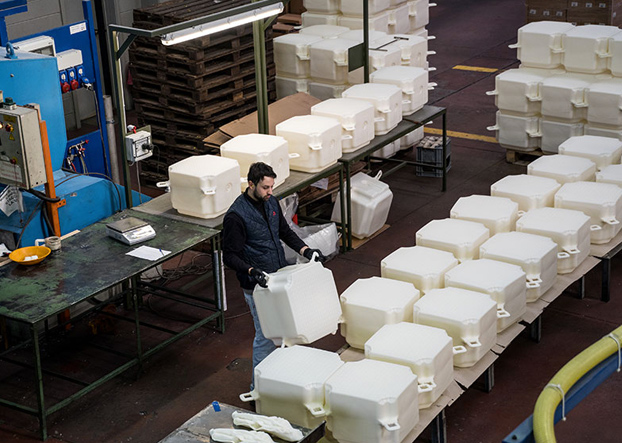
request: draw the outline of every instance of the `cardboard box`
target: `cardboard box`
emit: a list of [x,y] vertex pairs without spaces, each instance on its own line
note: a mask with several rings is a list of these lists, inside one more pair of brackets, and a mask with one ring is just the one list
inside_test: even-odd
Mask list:
[[[275,126],[279,123],[292,117],[300,115],[310,115],[312,106],[322,101],[303,92],[285,97],[273,103],[268,106],[269,124],[269,134],[276,135]],[[258,122],[257,111],[253,113],[220,127],[218,131],[204,139],[204,143],[211,148],[219,148],[225,142],[238,135],[254,133],[258,133]]]
[[287,12],[294,14],[301,14],[306,11],[303,4],[303,0],[290,0],[286,8]]
[[567,9],[567,4],[569,0],[526,0],[527,9],[532,8],[542,10],[546,9],[549,10],[563,10]]
[[551,9],[543,8],[545,9],[532,7],[527,9],[527,22],[542,21],[567,21],[567,9]]
[[569,8],[568,10],[567,21],[577,25],[594,24],[619,26],[622,22],[622,2],[616,2],[602,2],[607,7],[595,7],[591,8],[581,7]]

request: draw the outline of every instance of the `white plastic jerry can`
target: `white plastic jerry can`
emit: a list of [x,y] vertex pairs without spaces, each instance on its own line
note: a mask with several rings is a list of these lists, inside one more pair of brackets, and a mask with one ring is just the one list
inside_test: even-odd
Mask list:
[[276,84],[276,88],[277,100],[300,92],[309,93],[309,78],[296,78],[282,77],[277,75],[275,76]]
[[551,178],[535,176],[533,175],[522,174],[520,175],[509,175],[491,185],[490,192],[492,196],[503,197],[509,198],[518,204],[519,216],[528,210],[544,207],[554,207],[554,196],[561,186],[557,181]]
[[336,163],[342,154],[341,142],[342,138],[342,132],[341,125],[338,120],[326,117],[310,115],[292,117],[276,125],[276,134],[287,140],[290,154],[298,154],[290,158],[290,169],[305,172],[318,172]]
[[322,37],[315,35],[290,33],[274,38],[273,42],[274,48],[274,56],[277,73],[277,75],[289,77],[302,78],[310,77],[310,45],[322,39]]
[[495,260],[520,266],[526,274],[527,283],[526,296],[527,303],[535,301],[553,286],[557,278],[558,245],[548,237],[520,232],[510,232],[494,235],[480,247],[480,258]]
[[340,121],[342,129],[342,152],[347,153],[355,151],[360,148],[366,146],[374,137],[374,129],[375,109],[372,104],[358,100],[343,98],[338,98],[334,99],[329,99],[315,105],[311,109],[311,114],[314,115],[334,118]]
[[[454,351],[452,340],[443,329],[406,322],[384,325],[365,344],[365,357],[370,359],[408,366],[417,377],[418,387],[419,409],[427,408],[433,404],[448,387],[453,379],[453,357]],[[460,346],[454,352],[462,352],[464,348]]]
[[496,116],[496,125],[487,128],[488,130],[497,132],[497,140],[502,147],[509,149],[527,151],[533,151],[540,147],[542,134],[540,131],[540,116],[525,116],[505,113],[501,111],[497,111]]
[[360,349],[364,348],[365,342],[381,328],[385,325],[403,322],[412,322],[412,307],[415,301],[419,299],[420,295],[419,291],[410,283],[381,277],[373,277],[365,279],[358,279],[343,292],[340,297],[344,320],[341,324],[341,332],[350,346]]
[[592,74],[597,74],[606,71],[608,66],[608,60],[611,56],[609,45],[610,39],[621,31],[615,26],[592,25],[576,26],[575,28],[567,30],[562,37],[563,55],[563,64],[568,71]]
[[[370,14],[368,18],[368,25],[370,30],[373,30],[388,33],[389,29],[389,14],[385,11],[374,14]],[[346,15],[343,15],[338,17],[338,25],[352,29],[363,29],[364,25],[362,17],[358,17]],[[357,0],[353,0],[359,4],[363,4]]]
[[528,174],[555,179],[558,183],[562,184],[579,181],[592,181],[595,179],[596,165],[591,160],[584,158],[558,154],[554,155],[543,156],[528,164]]
[[587,121],[591,124],[617,127],[622,126],[622,79],[614,78],[613,79],[605,80],[592,83],[587,92],[587,100],[588,104],[587,111]]
[[563,122],[542,117],[540,120],[541,141],[540,146],[542,152],[556,154],[560,145],[569,138],[584,135],[584,122]]
[[303,0],[303,5],[307,11],[311,12],[327,14],[334,14],[339,12],[340,4],[339,0]]
[[456,219],[467,220],[481,223],[489,229],[491,236],[501,232],[507,232],[515,230],[515,226],[518,215],[518,204],[510,199],[504,197],[480,195],[471,195],[471,196],[459,198],[450,211],[450,217]]
[[326,407],[328,411],[327,426],[335,439],[342,443],[388,443],[401,442],[415,426],[419,418],[417,377],[406,366],[368,359],[354,362],[347,362],[328,379],[325,386]]
[[622,77],[622,33],[618,33],[610,37],[609,43],[609,51],[611,55],[607,60],[608,64],[608,68],[614,76],[618,77]]
[[[357,238],[365,238],[372,235],[383,227],[387,219],[393,198],[393,194],[390,189],[388,184],[380,181],[380,174],[375,177],[370,177],[362,171],[351,178],[351,207],[352,235]],[[331,216],[331,220],[338,223],[341,222],[341,202],[340,195],[338,194]]]
[[[340,9],[341,13],[348,16],[357,17],[363,17],[363,3],[359,0],[340,0]],[[390,7],[390,0],[368,0],[368,13],[372,15],[380,13],[386,10]]]
[[517,50],[517,58],[522,62],[522,66],[528,67],[545,68],[556,68],[562,65],[562,56],[563,52],[562,41],[562,36],[575,27],[569,23],[546,21],[539,21],[530,23],[518,29],[518,42],[509,47]]
[[335,84],[341,84],[352,83],[348,67],[349,61],[349,50],[353,47],[357,45],[356,41],[341,38],[337,37],[332,39],[323,39],[310,45],[310,75],[312,79],[317,81]]
[[336,38],[340,35],[351,30],[347,27],[335,25],[315,25],[301,28],[299,32],[301,34],[310,35],[314,35],[319,36],[325,39],[329,39]]
[[490,236],[488,228],[481,223],[471,221],[449,218],[444,219],[433,220],[417,231],[415,235],[416,245],[438,249],[450,252],[461,262],[479,258],[479,248]]
[[370,79],[371,83],[376,83],[391,84],[399,87],[402,91],[402,115],[409,115],[422,108],[428,102],[428,90],[433,89],[435,83],[428,83],[428,72],[424,68],[420,68],[408,66],[391,66],[377,70],[370,75]]
[[551,72],[546,70],[526,69],[511,69],[501,73],[495,77],[495,90],[486,92],[486,94],[495,96],[495,105],[502,111],[512,113],[518,113],[524,116],[531,116],[539,114],[541,110],[542,96],[541,91],[542,85]]
[[590,182],[575,182],[564,184],[555,196],[555,207],[580,211],[590,217],[591,243],[596,244],[608,243],[620,232],[622,216],[622,189],[614,184]]
[[497,304],[489,295],[464,289],[450,287],[432,290],[414,304],[413,321],[415,323],[444,329],[453,340],[453,346],[464,346],[464,352],[454,354],[454,366],[461,367],[471,367],[485,355],[492,347],[496,341],[497,329]]
[[389,8],[387,12],[389,16],[389,25],[388,29],[390,34],[405,33],[410,32],[411,25],[411,21],[409,13],[410,9],[409,4],[405,3],[403,4]]
[[560,119],[567,122],[578,122],[587,118],[587,92],[594,79],[593,77],[579,74],[568,73],[545,78],[542,82],[540,87],[541,95],[541,113],[543,117],[554,119]]
[[238,162],[233,159],[210,155],[191,156],[168,167],[169,181],[157,185],[170,186],[171,192],[171,204],[179,213],[206,219],[217,217],[225,213],[233,202],[240,194],[240,167]]
[[570,138],[562,143],[559,147],[559,153],[563,155],[568,155],[587,158],[595,163],[598,170],[613,164],[619,164],[622,154],[622,141],[608,137],[602,137],[590,135],[575,137]]
[[622,165],[617,164],[608,166],[596,173],[596,181],[603,183],[610,183],[622,187]]
[[337,353],[327,351],[304,346],[295,346],[288,348],[277,348],[255,367],[254,380],[255,386],[253,391],[240,395],[242,401],[256,401],[256,412],[265,415],[282,417],[299,426],[310,428],[314,428],[322,423],[325,419],[326,412],[324,408],[325,399],[324,392],[324,384],[328,378],[344,364]]
[[321,263],[312,260],[310,263],[287,266],[268,276],[267,288],[263,288],[258,285],[254,288],[253,296],[256,306],[258,316],[264,336],[277,342],[280,340],[286,346],[311,343],[329,334],[335,334],[342,312],[332,271],[323,267]]
[[613,138],[617,139],[622,140],[622,129],[614,127],[608,127],[596,124],[586,123],[584,127],[584,135],[592,135],[596,136]]
[[375,135],[380,135],[385,134],[397,126],[402,119],[402,91],[398,86],[386,84],[369,83],[367,84],[361,84],[352,86],[343,92],[343,97],[348,98],[366,101],[374,105],[376,111],[375,118]]
[[313,81],[309,81],[308,86],[310,95],[321,100],[326,100],[334,98],[341,98],[344,91],[350,87],[350,84],[339,85],[335,85],[321,82]]
[[412,247],[402,247],[390,254],[381,261],[381,276],[387,278],[408,282],[412,284],[423,294],[432,289],[444,287],[444,276],[447,271],[458,265],[458,261],[452,253],[445,251],[419,246]]
[[513,264],[487,259],[480,259],[463,263],[452,269],[445,274],[445,287],[455,287],[488,294],[497,304],[497,333],[501,332],[521,320],[526,311],[526,292],[528,284],[525,273],[521,267]]
[[222,144],[220,150],[223,157],[230,158],[238,161],[240,168],[240,172],[243,191],[247,186],[247,174],[251,164],[258,162],[262,162],[271,166],[277,175],[274,186],[275,188],[283,183],[290,176],[289,163],[290,155],[288,149],[288,143],[283,137],[263,134],[248,134],[237,136]]
[[388,35],[396,41],[391,44],[401,48],[401,55],[402,65],[407,66],[426,68],[428,56],[437,54],[436,52],[428,50],[428,38],[426,37],[401,33]]
[[410,29],[411,30],[419,29],[428,25],[429,21],[429,8],[436,6],[436,3],[430,3],[429,0],[408,0],[409,11]]
[[559,208],[542,208],[529,211],[517,221],[517,231],[546,236],[552,239],[558,246],[558,273],[563,274],[571,272],[586,259],[590,251],[590,217],[579,211]]
[[339,22],[340,14],[328,14],[309,12],[304,12],[301,14],[302,24],[303,28],[307,27],[316,26],[338,26]]

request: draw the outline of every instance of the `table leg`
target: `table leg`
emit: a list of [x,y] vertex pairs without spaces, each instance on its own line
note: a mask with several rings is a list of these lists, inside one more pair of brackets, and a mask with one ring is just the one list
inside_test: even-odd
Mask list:
[[489,368],[485,371],[484,376],[484,391],[487,393],[491,392],[494,386],[494,363],[489,366]]
[[579,279],[579,289],[578,298],[582,300],[585,298],[585,275]]
[[142,372],[143,361],[143,357],[141,337],[140,331],[139,312],[139,303],[137,287],[137,277],[133,276],[131,279],[131,287],[132,285],[131,293],[133,305],[136,334],[136,338],[137,356],[138,362],[139,372]]
[[340,224],[342,236],[342,246],[341,248],[344,253],[349,249],[346,225],[346,214],[345,199],[344,172],[342,167],[339,171],[339,197],[341,222]]
[[541,315],[535,319],[533,323],[530,324],[529,329],[529,333],[530,339],[537,343],[539,343],[541,339]]
[[352,222],[351,199],[351,171],[350,164],[347,162],[345,163],[346,167],[346,206],[347,212],[346,216],[347,222],[347,230],[348,250],[352,250]]
[[603,257],[601,260],[602,264],[602,280],[601,297],[601,301],[606,302],[610,302],[610,286],[611,266],[611,262],[610,264],[611,259],[607,257]]
[[44,393],[42,373],[41,352],[40,354],[39,339],[37,325],[35,324],[31,326],[35,363],[35,374],[37,390],[37,399],[38,415],[41,439],[46,441],[47,437],[47,430],[45,402]]
[[445,408],[434,418],[431,424],[431,439],[432,443],[446,443],[447,439]]
[[217,322],[217,328],[221,333],[225,333],[224,308],[224,299],[225,295],[224,290],[224,280],[222,260],[221,241],[220,234],[219,234],[211,238],[211,242],[213,254],[213,265],[214,289],[216,304],[216,308],[219,312],[219,316]]
[[446,123],[446,111],[442,117],[442,166],[443,164],[442,173],[442,192],[445,192],[447,187],[447,138],[446,133],[447,135],[446,128],[447,130]]

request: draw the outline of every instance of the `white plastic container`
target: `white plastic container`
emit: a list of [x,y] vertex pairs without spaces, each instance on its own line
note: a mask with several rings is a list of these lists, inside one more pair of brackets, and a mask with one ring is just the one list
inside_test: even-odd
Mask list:
[[614,184],[622,187],[622,165],[617,164],[608,166],[596,173],[596,180],[597,182]]
[[298,78],[305,78],[310,77],[310,45],[323,39],[320,36],[314,35],[295,33],[290,33],[274,38],[273,42],[274,48],[274,56],[277,75],[282,76]]
[[542,152],[556,154],[561,143],[572,137],[581,136],[584,134],[584,126],[583,122],[566,122],[548,119],[543,117],[540,121],[541,142],[540,145]]
[[309,115],[292,117],[276,125],[276,134],[286,139],[288,143],[290,153],[299,155],[290,159],[290,169],[306,172],[318,172],[336,163],[342,154],[341,147],[341,125],[338,120],[332,118]]
[[614,26],[592,25],[585,25],[583,26],[578,26],[565,32],[562,38],[562,45],[564,50],[563,57],[563,64],[568,71],[595,74],[607,71],[608,59],[612,55],[609,51],[609,40],[621,30]]
[[580,211],[591,217],[591,244],[601,244],[609,242],[620,232],[622,216],[622,189],[614,184],[590,182],[577,182],[564,184],[555,197],[555,207]]
[[558,75],[546,78],[542,81],[540,89],[541,93],[541,114],[545,117],[555,119],[561,119],[568,122],[577,122],[586,119],[587,115],[587,92],[593,80],[586,76],[574,74],[567,74],[563,75]]
[[480,195],[471,195],[471,196],[459,198],[450,211],[450,217],[454,219],[468,220],[481,223],[489,229],[491,236],[501,232],[507,232],[515,230],[515,226],[518,215],[518,204],[510,199],[504,197]]
[[374,127],[375,109],[372,104],[358,100],[343,98],[326,100],[313,106],[310,111],[312,115],[334,118],[341,122],[342,132],[342,153],[352,152],[368,144],[374,137]]
[[424,127],[420,125],[420,127],[412,131],[406,135],[400,138],[400,149],[405,150],[411,148],[415,145],[419,143],[424,137],[425,133],[424,132]]
[[[354,17],[363,17],[363,3],[359,0],[340,0],[340,9],[342,14]],[[390,7],[390,0],[368,0],[368,11],[369,15],[377,14],[386,10]]]
[[222,156],[236,160],[240,166],[240,171],[242,182],[242,191],[247,187],[246,178],[251,164],[257,162],[262,162],[271,166],[277,175],[274,186],[275,188],[283,183],[290,176],[289,161],[288,143],[283,137],[260,134],[247,134],[237,136],[222,144],[220,150]]
[[613,79],[596,82],[591,85],[587,93],[588,108],[587,109],[587,119],[589,123],[599,125],[605,125],[618,127],[622,126],[622,79],[613,78]]
[[335,439],[342,443],[389,443],[402,441],[415,426],[419,419],[417,377],[405,366],[367,359],[355,362],[347,362],[327,380],[325,387],[326,407],[329,412],[327,424]]
[[417,29],[427,26],[429,23],[429,8],[437,5],[434,3],[430,3],[429,0],[408,0],[409,11],[410,27],[411,31]]
[[397,86],[402,90],[402,115],[409,115],[422,108],[428,102],[428,89],[433,86],[428,82],[429,75],[427,71],[423,68],[407,66],[393,66],[380,69],[370,74],[370,82],[374,83],[389,84]]
[[310,63],[310,74],[313,79],[322,82],[337,84],[351,83],[354,74],[348,72],[348,53],[349,49],[357,45],[356,41],[340,38],[324,39],[314,43],[310,47],[310,52],[311,56]]
[[313,26],[303,27],[299,32],[300,34],[320,36],[324,39],[329,39],[336,38],[340,35],[351,30],[348,28],[343,26],[333,25],[315,25]]
[[287,266],[269,275],[267,288],[256,285],[253,295],[263,333],[266,338],[277,340],[281,339],[283,344],[290,346],[297,344],[311,343],[329,334],[335,333],[342,314],[337,291],[332,272],[322,266],[319,262],[312,261],[305,264]]
[[613,75],[617,77],[622,77],[622,33],[618,33],[610,37],[609,43],[609,52],[611,53],[611,57],[608,58],[608,67]]
[[301,14],[302,24],[303,28],[308,27],[322,25],[326,25],[339,26],[339,20],[341,16],[340,14],[327,14],[308,12],[304,12]]
[[590,217],[579,211],[559,208],[540,208],[528,212],[517,221],[517,231],[546,236],[552,239],[558,246],[558,274],[571,273],[590,253]]
[[495,103],[499,110],[512,113],[519,113],[524,116],[531,116],[539,114],[541,110],[542,95],[541,94],[541,86],[550,73],[543,70],[539,72],[527,69],[511,69],[501,73],[495,77],[495,90],[487,92],[487,95],[495,95]]
[[371,83],[352,86],[343,92],[343,97],[366,101],[374,105],[375,109],[375,135],[381,135],[385,134],[397,126],[402,118],[402,92],[400,88],[394,85],[380,84],[374,84]]
[[400,149],[400,143],[398,139],[396,141],[386,144],[381,148],[373,152],[372,155],[374,157],[378,157],[383,159],[387,159],[393,157]]
[[517,58],[522,62],[522,66],[528,67],[545,68],[554,68],[559,67],[562,63],[562,35],[574,28],[574,25],[569,23],[546,21],[539,21],[530,23],[518,29],[518,42],[514,45],[510,45],[510,48],[517,48]]
[[410,15],[409,17],[410,8],[408,4],[404,2],[404,4],[397,6],[391,8],[387,10],[389,17],[389,24],[388,29],[389,33],[393,34],[397,34],[406,33],[410,32],[411,24]]
[[526,274],[520,266],[489,259],[482,259],[465,262],[452,269],[445,274],[445,286],[466,289],[487,294],[497,303],[497,332],[501,332],[521,320],[526,311],[526,293],[527,287]]
[[507,176],[491,185],[491,196],[506,197],[518,203],[518,210],[524,212],[543,207],[554,207],[554,196],[561,186],[557,181],[551,178],[523,174],[521,175],[513,175]]
[[577,137],[573,137],[562,143],[559,147],[559,154],[568,155],[587,158],[595,163],[598,170],[613,164],[619,164],[622,154],[622,141],[607,137],[601,137],[588,135]]
[[[355,40],[361,44],[364,40],[364,34],[363,29],[354,29],[340,35],[340,38]],[[372,48],[377,42],[387,38],[387,33],[370,29],[369,31],[369,43]]]
[[333,14],[338,13],[340,9],[339,0],[303,0],[303,5],[306,10],[310,12],[329,14]]
[[312,96],[321,100],[327,100],[333,98],[341,98],[344,91],[350,87],[350,84],[336,85],[314,81],[310,81],[308,85],[309,85],[309,94]]
[[[383,227],[387,219],[393,198],[393,194],[390,189],[389,185],[379,180],[379,176],[375,178],[369,176],[362,171],[351,178],[351,207],[352,235],[357,238],[365,238],[370,236]],[[340,197],[338,194],[332,213],[331,220],[340,223],[341,221],[341,210]]]
[[526,274],[527,283],[526,298],[527,302],[535,301],[554,285],[557,277],[558,245],[548,237],[520,232],[510,232],[495,235],[483,244],[480,249],[480,258],[489,259],[512,264],[520,266]]
[[168,167],[169,183],[171,190],[171,199],[172,207],[180,213],[205,219],[214,218],[225,213],[233,202],[240,194],[240,166],[236,160],[210,155],[191,156]]
[[605,127],[595,124],[586,123],[584,129],[585,135],[592,135],[596,136],[613,138],[617,139],[622,140],[622,129],[617,128],[613,127]]
[[516,150],[529,151],[533,151],[540,147],[541,137],[542,135],[539,126],[540,118],[537,116],[524,116],[511,114],[507,114],[497,110],[496,117],[496,125],[487,128],[488,130],[497,131],[497,138],[499,143],[502,147]]
[[373,277],[365,279],[358,279],[343,292],[340,297],[344,320],[341,326],[341,332],[350,346],[363,350],[366,342],[383,326],[403,322],[412,322],[412,311],[413,305],[420,297],[420,293],[411,283],[380,277]]
[[451,253],[435,249],[418,246],[413,247],[402,247],[390,254],[381,261],[381,276],[387,278],[408,282],[413,284],[422,294],[432,289],[444,287],[444,276],[447,271],[458,265],[458,261]]
[[596,166],[591,160],[584,158],[558,154],[554,155],[543,156],[528,164],[528,174],[544,177],[552,178],[561,184],[579,181],[593,181],[595,178]]
[[416,240],[416,245],[439,249],[453,253],[456,258],[461,262],[468,260],[479,258],[479,248],[489,237],[489,229],[481,223],[470,221],[447,218],[448,219],[433,220],[417,231],[415,236]]
[[294,424],[308,428],[314,428],[322,423],[325,418],[324,402],[325,404],[324,384],[328,378],[338,370],[344,364],[337,353],[327,351],[304,346],[294,346],[289,348],[278,348],[269,355],[255,368],[254,377],[255,387],[253,391],[239,396],[244,401],[256,401],[256,412],[260,414],[285,418]]
[[[369,339],[365,345],[365,358],[408,366],[417,377],[418,387],[419,409],[423,409],[432,405],[448,387],[453,379],[453,353],[452,340],[443,329],[410,323],[403,322],[384,326]],[[458,348],[457,352],[463,350]]]
[[414,323],[440,328],[445,330],[452,339],[454,346],[463,346],[466,351],[454,354],[454,366],[461,367],[471,367],[485,355],[492,347],[496,340],[497,328],[497,304],[489,295],[478,292],[453,287],[432,290],[414,304],[413,319]]
[[[376,14],[370,14],[368,19],[369,29],[372,30],[388,33],[389,29],[389,14],[384,11]],[[356,17],[343,15],[339,17],[338,25],[346,27],[350,29],[363,29],[363,17]],[[360,0],[352,0],[361,5]]]
[[276,82],[276,89],[277,99],[281,99],[290,95],[293,95],[299,92],[309,93],[309,79],[305,78],[296,78],[282,77],[277,75],[275,78]]
[[396,40],[393,44],[401,49],[401,55],[402,65],[425,68],[427,63],[427,57],[436,53],[433,51],[428,51],[428,41],[426,37],[400,33],[388,36]]

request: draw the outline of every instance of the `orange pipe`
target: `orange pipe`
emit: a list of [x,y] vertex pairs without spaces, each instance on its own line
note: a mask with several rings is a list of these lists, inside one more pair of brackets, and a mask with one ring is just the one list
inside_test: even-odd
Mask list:
[[[45,185],[45,190],[48,197],[53,199],[56,198],[55,186],[54,181],[49,144],[46,122],[39,118],[39,122],[41,138],[42,143],[45,169],[47,181]],[[62,205],[61,202],[54,203],[50,202],[46,202],[47,208],[50,215],[53,229],[55,235],[60,237],[61,235],[60,223],[58,213],[58,207],[64,205],[66,201],[62,200]]]

